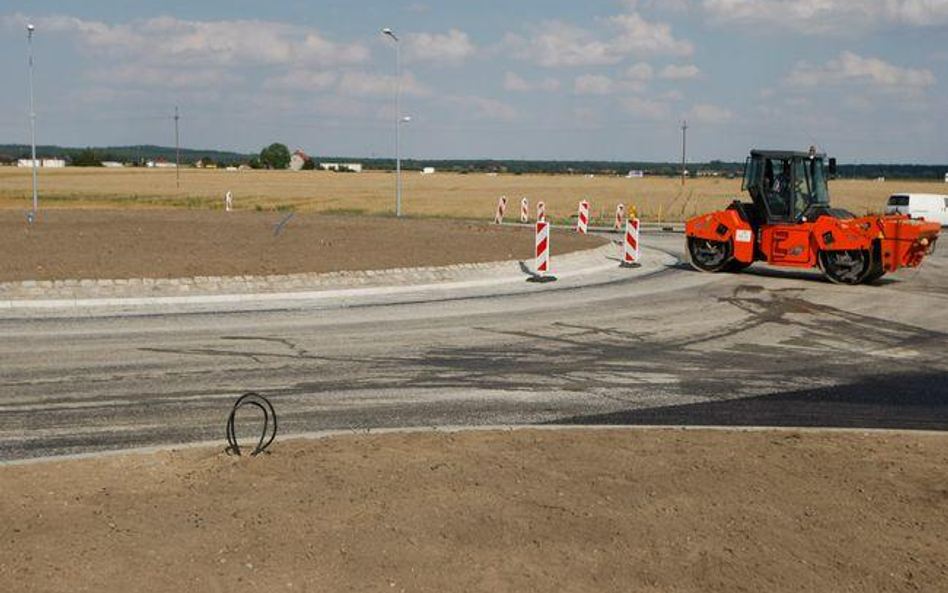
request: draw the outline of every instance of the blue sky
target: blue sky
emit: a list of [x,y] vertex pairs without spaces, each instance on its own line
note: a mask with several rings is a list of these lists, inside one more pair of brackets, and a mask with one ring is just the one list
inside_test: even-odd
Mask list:
[[0,143],[28,140],[26,21],[36,23],[38,143],[72,145],[173,144],[172,111],[181,106],[183,146],[254,151],[275,140],[317,155],[392,156],[394,47],[378,30],[392,27],[401,39],[403,62],[403,112],[414,118],[404,129],[404,154],[415,158],[478,158],[676,160],[680,150],[680,121],[689,121],[689,155],[692,160],[741,160],[751,147],[804,148],[814,143],[846,162],[948,162],[948,0],[657,0],[383,1],[181,2],[34,0],[28,3],[5,2],[0,11],[0,116]]

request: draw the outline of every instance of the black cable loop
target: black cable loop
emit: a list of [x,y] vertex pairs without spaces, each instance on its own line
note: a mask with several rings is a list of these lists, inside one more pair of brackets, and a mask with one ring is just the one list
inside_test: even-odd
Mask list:
[[[275,439],[277,432],[277,416],[274,408],[270,401],[258,393],[250,392],[238,398],[234,404],[227,421],[226,434],[228,445],[226,452],[230,454],[242,455],[237,439],[235,424],[236,413],[239,409],[246,406],[251,406],[260,410],[263,414],[263,428],[259,441],[250,456],[256,456],[266,451]],[[270,421],[272,416],[272,426]]]

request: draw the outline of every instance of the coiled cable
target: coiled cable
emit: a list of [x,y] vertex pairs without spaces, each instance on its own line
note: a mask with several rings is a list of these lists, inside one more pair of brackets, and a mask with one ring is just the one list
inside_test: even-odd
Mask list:
[[260,438],[251,455],[256,456],[264,452],[276,438],[277,430],[277,416],[274,408],[270,401],[258,393],[250,392],[238,398],[234,404],[227,421],[226,435],[228,446],[226,450],[228,454],[242,455],[241,449],[238,443],[235,426],[236,414],[240,408],[250,406],[259,409],[263,414],[263,427]]

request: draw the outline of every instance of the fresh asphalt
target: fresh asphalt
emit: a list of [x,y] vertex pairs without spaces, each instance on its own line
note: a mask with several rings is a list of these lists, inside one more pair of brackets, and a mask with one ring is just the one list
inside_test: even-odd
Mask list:
[[[787,426],[948,430],[948,257],[943,249],[916,270],[903,271],[875,286],[839,287],[823,281],[818,274],[755,266],[739,275],[704,275],[673,259],[655,274],[631,277],[615,272],[599,285],[522,288],[500,295],[414,295],[408,303],[378,302],[357,306],[311,307],[302,302],[261,311],[168,313],[103,317],[0,319],[0,461],[223,439],[226,418],[237,395],[255,390],[270,398],[279,414],[281,435],[340,429],[534,424]],[[646,247],[682,257],[682,235],[657,233],[644,236]]]

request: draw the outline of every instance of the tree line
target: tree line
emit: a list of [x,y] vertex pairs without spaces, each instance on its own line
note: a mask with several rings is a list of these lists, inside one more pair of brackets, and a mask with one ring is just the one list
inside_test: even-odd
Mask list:
[[[641,171],[654,176],[678,176],[681,171],[680,163],[667,162],[578,160],[549,161],[541,160],[446,159],[403,159],[402,168],[411,171],[434,166],[438,171],[465,174],[494,173],[514,174],[587,175],[620,176],[632,171]],[[59,157],[67,159],[73,166],[98,166],[104,161],[113,161],[143,166],[149,160],[175,161],[175,148],[149,145],[93,148],[66,148],[55,146],[37,146],[37,154],[41,157]],[[194,163],[198,161],[211,166],[246,166],[263,169],[287,169],[292,155],[287,146],[281,143],[272,143],[255,154],[210,150],[181,149],[181,163]],[[944,180],[948,165],[892,164],[848,164],[840,161],[837,177],[842,178],[875,179],[883,177],[890,179]],[[728,177],[742,176],[744,163],[714,160],[706,163],[688,163],[686,167],[692,175],[700,172]],[[360,162],[366,170],[390,171],[395,169],[395,160],[390,158],[370,158],[321,156],[320,160],[340,162]],[[0,163],[10,163],[22,158],[30,158],[30,147],[26,145],[0,145]],[[316,159],[309,159],[304,165],[304,169],[315,169]]]

